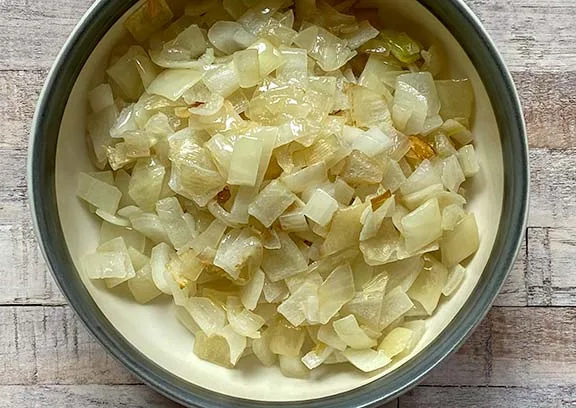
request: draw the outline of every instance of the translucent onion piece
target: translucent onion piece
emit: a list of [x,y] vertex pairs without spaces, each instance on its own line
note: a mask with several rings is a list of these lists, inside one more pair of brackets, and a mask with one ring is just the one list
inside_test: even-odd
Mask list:
[[462,283],[465,277],[466,269],[460,265],[455,265],[449,272],[447,280],[445,285],[442,290],[442,294],[447,297],[450,297],[459,287]]
[[441,105],[440,115],[444,120],[453,119],[463,119],[470,120],[474,107],[474,92],[470,80],[466,79],[460,80],[449,80],[435,81],[436,86]]
[[169,283],[172,278],[168,270],[167,266],[173,253],[170,247],[163,242],[152,248],[151,255],[151,270],[153,282],[159,290],[166,294],[172,294],[172,292]]
[[378,128],[371,128],[360,137],[356,138],[352,144],[352,148],[365,154],[369,157],[374,157],[393,147],[395,142],[385,134]]
[[444,230],[453,231],[457,224],[464,218],[466,214],[464,210],[458,204],[452,204],[445,207],[442,211],[442,229]]
[[461,145],[467,145],[473,141],[473,134],[463,125],[459,122],[455,120],[449,119],[442,126],[439,130],[456,142]]
[[296,378],[303,379],[308,378],[310,372],[306,366],[302,362],[300,356],[291,356],[279,355],[279,362],[281,371],[284,376],[291,378]]
[[446,284],[448,276],[448,271],[445,266],[431,258],[427,258],[424,268],[406,294],[414,301],[417,301],[429,315],[432,315],[436,308],[441,297],[442,291]]
[[349,264],[345,264],[337,268],[327,277],[318,290],[319,314],[319,320],[321,324],[326,324],[339,312],[341,308],[353,298],[355,291],[353,274]]
[[368,21],[363,21],[358,24],[358,29],[352,33],[344,35],[343,38],[347,40],[349,48],[354,50],[360,47],[370,40],[378,36],[380,32],[372,26]]
[[334,216],[331,226],[331,228],[321,249],[321,253],[325,256],[331,255],[349,247],[358,242],[362,227],[360,219],[365,207],[361,204],[357,204],[350,207],[338,210]]
[[203,253],[207,250],[213,251],[214,255],[227,228],[225,224],[218,220],[214,220],[200,235],[193,240],[191,244],[191,248],[197,255]]
[[399,286],[388,293],[384,298],[382,306],[382,311],[378,327],[381,331],[386,328],[395,321],[412,309],[414,305],[406,293],[405,294]]
[[359,325],[354,315],[349,315],[334,322],[333,325],[334,329],[342,341],[346,342],[346,345],[354,349],[359,350],[370,348],[376,345],[377,343],[374,339],[370,338],[366,333]]
[[187,250],[180,253],[171,259],[167,266],[168,270],[175,279],[184,279],[192,282],[197,281],[202,272],[205,270],[206,265],[196,256],[192,250]]
[[461,184],[465,181],[465,176],[458,159],[457,156],[452,156],[442,161],[442,180],[446,188],[453,193],[457,193],[459,189]]
[[285,321],[281,320],[274,325],[270,334],[270,349],[273,353],[284,356],[298,357],[306,336],[306,332],[301,328],[295,328]]
[[273,353],[270,349],[270,330],[269,329],[262,331],[261,337],[257,339],[253,339],[252,344],[252,350],[254,354],[258,359],[264,366],[269,367],[275,364],[277,360],[277,355]]
[[479,237],[478,228],[474,214],[469,214],[458,224],[457,224],[453,231],[445,231],[441,244],[442,262],[446,267],[450,268],[460,263],[478,250],[479,246]]
[[313,350],[304,355],[301,360],[306,367],[311,370],[318,367],[324,363],[333,352],[335,350],[325,345],[320,344]]
[[156,204],[156,211],[172,244],[177,251],[187,247],[194,237],[194,231],[190,229],[183,217],[184,214],[179,202],[176,198],[171,197],[160,200]]
[[216,114],[223,108],[224,104],[224,98],[220,95],[216,94],[212,94],[204,103],[197,107],[193,107],[188,109],[189,112],[194,115],[205,116],[211,116]]
[[281,177],[282,182],[291,190],[295,193],[301,193],[312,187],[317,186],[323,183],[327,180],[327,169],[324,162],[319,162],[296,172],[285,174]]
[[[306,280],[302,285],[293,292],[293,294],[280,305],[277,310],[281,314],[294,326],[300,326],[306,319],[316,322],[318,318],[318,293],[319,283],[312,280]],[[310,301],[314,301],[314,305],[309,304]],[[315,310],[310,310],[311,305]]]
[[248,213],[257,219],[266,227],[270,227],[276,220],[296,199],[296,196],[280,181],[274,180],[261,191],[253,202],[249,206]]
[[387,334],[379,345],[378,350],[384,352],[389,358],[393,358],[409,349],[413,342],[414,331],[403,327],[397,327],[391,331]]
[[173,18],[173,13],[165,0],[150,1],[150,0],[140,4],[128,17],[124,24],[127,29],[137,41],[142,42],[146,40],[155,32],[167,23]]
[[140,47],[134,46],[129,48],[126,54],[121,57],[112,65],[108,68],[106,72],[108,76],[118,87],[126,98],[131,101],[136,101],[140,96],[144,90],[144,87],[136,65],[134,61],[134,56],[138,54],[142,54],[146,55],[146,52]]
[[424,160],[419,167],[415,170],[401,187],[400,191],[405,195],[418,191],[435,184],[443,184],[440,176],[430,161]]
[[342,351],[346,349],[347,345],[338,335],[338,334],[334,329],[332,324],[321,325],[317,335],[319,340],[333,349]]
[[460,164],[465,176],[468,178],[475,176],[479,172],[480,168],[474,146],[470,145],[462,147],[458,152],[458,157]]
[[323,190],[317,189],[307,203],[303,210],[304,215],[311,220],[323,227],[327,226],[330,222],[334,214],[338,209],[338,202]]
[[309,230],[309,226],[307,222],[306,217],[301,209],[298,210],[287,212],[280,216],[279,219],[282,230],[289,232],[300,232]]
[[88,117],[87,129],[92,145],[92,149],[95,160],[95,165],[102,170],[105,166],[107,161],[107,149],[112,143],[112,139],[110,135],[110,130],[116,121],[118,116],[118,110],[115,104],[114,104]]
[[275,47],[268,41],[264,39],[260,39],[252,44],[248,49],[254,49],[258,50],[259,70],[262,77],[266,76],[275,70],[282,65],[283,61],[282,55],[279,50]]
[[356,52],[351,50],[347,45],[345,41],[335,36],[323,28],[316,26],[310,26],[299,33],[294,39],[294,43],[300,47],[306,49],[308,53],[318,64],[326,72],[334,71],[341,68],[347,62],[355,56]]
[[370,158],[360,151],[354,150],[346,159],[346,163],[343,169],[340,173],[340,177],[344,181],[352,186],[357,186],[362,183],[371,184],[375,184],[380,183],[383,179],[384,174],[386,170],[386,161],[384,163],[376,158]]
[[356,350],[351,349],[343,351],[343,354],[350,363],[364,372],[371,372],[382,368],[389,364],[392,360],[383,352],[369,349],[361,350]]
[[162,294],[162,293],[156,286],[152,278],[152,270],[150,265],[146,263],[142,268],[137,270],[135,276],[128,281],[128,287],[134,298],[138,302],[142,304],[148,303]]
[[207,88],[212,92],[220,95],[226,98],[237,90],[240,86],[237,72],[233,63],[224,64],[213,65],[204,73],[203,81]]
[[364,241],[372,238],[376,236],[381,227],[383,222],[386,217],[391,217],[395,209],[395,200],[394,196],[390,196],[378,209],[374,211],[372,206],[367,207],[363,214],[361,221],[363,225],[360,237],[360,241]]
[[122,227],[129,227],[130,225],[130,221],[122,217],[119,217],[106,212],[100,209],[97,209],[95,213],[101,218],[105,221],[110,222],[108,223],[113,224]]
[[265,279],[265,274],[258,268],[248,283],[241,290],[241,301],[244,306],[247,310],[253,311],[257,305],[263,290]]
[[402,233],[406,241],[406,248],[409,252],[413,252],[422,248],[434,242],[442,236],[442,217],[437,199],[431,199],[422,205],[402,219]]
[[391,116],[387,102],[383,96],[367,88],[359,86],[355,86],[349,91],[350,93],[352,108],[352,118],[355,122],[356,126],[367,127],[378,126],[383,123],[391,121]]
[[194,335],[201,334],[201,330],[192,317],[189,312],[185,307],[181,306],[176,306],[175,304],[174,308],[176,317],[181,324]]
[[264,319],[258,315],[251,312],[251,311],[244,309],[238,298],[229,297],[227,303],[227,318],[232,329],[241,336],[252,338],[260,338],[261,336],[259,331],[265,323]]
[[247,49],[242,51],[237,51],[234,55],[234,65],[238,79],[238,82],[241,88],[250,88],[256,86],[261,81],[259,57],[258,50],[254,49]]
[[234,185],[255,186],[258,176],[259,164],[263,149],[263,143],[261,139],[250,137],[240,137],[234,145],[234,149],[231,157],[228,175],[228,183]]
[[198,297],[191,297],[185,307],[198,325],[207,336],[219,333],[224,327],[226,323],[226,314],[222,308],[208,298]]
[[146,238],[143,235],[136,231],[122,227],[117,226],[104,221],[102,224],[100,231],[100,242],[103,243],[111,240],[115,238],[119,237],[123,238],[126,244],[129,248],[133,248],[140,252],[144,252]]
[[78,176],[78,181],[76,195],[88,203],[110,214],[115,214],[117,210],[122,194],[118,188],[91,176],[86,173],[80,173]]
[[195,355],[199,358],[227,368],[232,368],[230,346],[226,338],[219,335],[208,336],[202,332],[200,332],[195,335],[194,349],[193,350]]
[[272,282],[268,280],[265,280],[263,291],[264,295],[264,299],[272,304],[275,303],[279,303],[283,301],[289,294],[288,289],[283,281]]
[[426,324],[423,320],[414,320],[403,323],[403,327],[412,330],[413,334],[412,339],[412,343],[409,348],[404,353],[408,353],[415,349],[418,344],[422,338],[425,332]]
[[214,265],[218,266],[228,273],[234,280],[238,279],[245,268],[249,272],[259,267],[262,257],[263,248],[261,243],[258,238],[254,236],[252,232],[248,229],[241,230],[233,230],[226,235],[221,242],[215,255],[214,261]]
[[129,192],[130,196],[142,209],[146,210],[153,209],[159,198],[162,187],[162,183],[165,175],[165,168],[157,159],[151,158],[140,159],[133,170],[129,186]]
[[84,256],[82,261],[86,275],[90,279],[108,279],[112,278],[125,280],[134,276],[134,271],[127,252],[115,251],[110,251],[108,252],[98,252]]
[[383,303],[388,280],[388,276],[384,274],[380,274],[365,286],[361,292],[357,292],[353,298],[344,306],[343,311],[346,313],[351,313],[363,324],[374,327],[379,327],[379,323],[381,316]]
[[280,47],[280,52],[284,62],[276,71],[276,77],[283,82],[293,82],[300,83],[304,85],[307,83],[308,73],[308,60],[307,51],[304,49],[296,48]]
[[229,21],[219,21],[210,27],[208,34],[208,38],[214,47],[227,54],[232,54],[246,48],[256,41],[256,37],[244,29],[240,23]]
[[89,103],[91,108],[94,113],[97,113],[106,108],[115,104],[112,89],[109,84],[102,84],[91,90],[88,96]]

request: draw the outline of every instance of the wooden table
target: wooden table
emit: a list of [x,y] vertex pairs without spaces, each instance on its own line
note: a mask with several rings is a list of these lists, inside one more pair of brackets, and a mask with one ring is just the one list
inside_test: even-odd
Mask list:
[[[462,349],[428,377],[421,386],[389,406],[438,408],[465,407],[564,407],[576,405],[576,241],[576,202],[573,192],[576,181],[576,114],[573,109],[576,100],[576,1],[570,0],[467,0],[495,40],[514,76],[523,100],[531,146],[532,201],[530,218],[525,243],[516,266],[490,315]],[[90,336],[70,309],[49,275],[35,240],[26,199],[26,161],[28,134],[36,100],[48,70],[60,47],[92,0],[56,0],[50,1],[0,0],[0,225],[0,407],[121,407],[171,407],[176,406],[144,386],[100,347]]]

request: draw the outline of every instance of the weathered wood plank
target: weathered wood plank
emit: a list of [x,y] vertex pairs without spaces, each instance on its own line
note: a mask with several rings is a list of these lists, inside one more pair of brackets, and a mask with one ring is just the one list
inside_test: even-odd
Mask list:
[[128,384],[139,382],[115,360],[106,353],[81,324],[69,307],[0,307],[0,385],[57,384]]
[[92,0],[61,0],[50,2],[42,2],[11,0],[0,1],[0,42],[3,46],[3,50],[0,60],[0,69],[5,70],[15,69],[22,70],[45,68],[49,68],[61,47],[80,18],[92,3]]
[[52,385],[50,386],[0,386],[0,405],[6,407],[54,408],[52,407],[66,408],[79,406],[86,408],[116,407],[121,408],[176,408],[181,406],[168,400],[145,385],[125,385],[117,386],[95,385]]
[[451,385],[474,386],[512,386],[527,387],[570,386],[576,384],[576,327],[574,323],[576,316],[576,310],[569,308],[494,308],[486,319],[466,344],[451,358],[425,380],[425,384],[435,386]]
[[535,388],[505,387],[419,387],[400,398],[400,408],[418,408],[422,407],[431,408],[463,407],[470,408],[492,408],[496,407],[519,408],[550,408],[573,407],[575,403],[575,394],[576,390],[572,387]]
[[[480,18],[495,41],[509,66],[516,71],[555,71],[562,72],[576,66],[576,53],[573,46],[575,36],[572,27],[572,16],[576,10],[576,6],[571,0],[554,0],[543,3],[538,0],[519,0],[512,2],[481,0],[466,1]],[[0,56],[0,69],[8,70],[45,69],[50,66],[60,48],[82,15],[93,1],[89,0],[62,0],[41,3],[15,0],[5,0],[0,3],[0,41],[3,45],[4,52]]]

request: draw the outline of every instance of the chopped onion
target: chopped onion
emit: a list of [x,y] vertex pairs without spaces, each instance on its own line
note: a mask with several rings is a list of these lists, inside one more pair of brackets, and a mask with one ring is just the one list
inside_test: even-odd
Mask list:
[[241,293],[241,299],[242,303],[247,310],[253,311],[256,307],[262,293],[265,281],[265,275],[259,268],[250,280],[247,285],[242,288]]
[[102,84],[91,90],[88,96],[89,101],[91,108],[94,113],[97,113],[106,108],[114,105],[114,98],[111,86],[108,84]]
[[361,232],[362,226],[360,219],[364,209],[364,205],[358,204],[344,209],[339,209],[334,216],[331,226],[331,228],[322,247],[321,252],[324,256],[332,255],[351,246],[358,241]]
[[258,50],[254,49],[248,49],[234,53],[234,65],[238,79],[238,82],[241,88],[250,88],[256,86],[261,81],[259,57]]
[[384,338],[380,344],[378,348],[379,351],[383,352],[391,359],[404,352],[410,348],[412,344],[414,332],[412,330],[402,327],[397,327],[388,333]]
[[167,267],[173,252],[168,245],[163,242],[152,248],[151,255],[151,270],[153,282],[159,290],[166,294],[172,294],[169,282],[171,277]]
[[258,176],[258,170],[263,148],[263,141],[257,138],[247,137],[240,137],[234,145],[234,149],[232,155],[228,172],[228,183],[234,185],[255,186]]
[[240,23],[229,21],[218,21],[212,26],[208,32],[208,38],[214,47],[227,54],[232,54],[246,48],[256,41],[256,37],[244,29]]
[[99,180],[85,173],[80,173],[78,177],[78,184],[76,192],[76,195],[91,205],[110,214],[115,214],[117,210],[122,194],[118,188],[107,183]]
[[296,200],[296,196],[280,181],[274,180],[263,189],[249,206],[248,213],[257,219],[266,227],[270,227],[283,212]]
[[260,338],[254,339],[252,341],[252,349],[254,353],[258,359],[264,366],[269,367],[273,365],[277,360],[277,355],[273,353],[270,349],[270,329],[263,331]]
[[356,350],[351,349],[343,351],[343,354],[350,363],[364,372],[371,372],[382,368],[389,364],[392,360],[383,352],[369,349],[361,350]]
[[220,333],[223,330],[226,323],[226,314],[222,308],[208,298],[198,297],[191,297],[186,306],[185,306],[196,323],[207,336]]
[[455,193],[459,191],[460,186],[465,180],[465,176],[457,156],[451,156],[442,162],[442,180],[446,188],[450,191]]
[[320,344],[316,349],[309,352],[302,357],[301,361],[307,368],[311,370],[317,368],[325,362],[328,358],[333,352],[335,350],[328,346]]
[[317,189],[307,203],[303,210],[303,214],[308,218],[323,227],[327,226],[330,222],[334,214],[338,209],[338,202],[323,190]]
[[417,301],[423,308],[430,316],[435,311],[448,278],[448,271],[444,265],[427,256],[425,267],[407,292],[408,296],[414,301]]
[[194,231],[190,229],[183,217],[184,213],[177,199],[173,197],[169,197],[161,200],[156,203],[156,211],[172,244],[176,250],[180,250],[188,246],[194,237]]
[[359,350],[370,348],[376,345],[377,343],[374,339],[370,338],[366,333],[359,325],[354,315],[349,315],[334,322],[333,325],[334,329],[342,341],[348,346],[354,349]]
[[227,303],[227,318],[232,329],[237,333],[242,336],[254,339],[256,338],[260,338],[260,333],[259,331],[265,323],[265,320],[261,317],[243,308],[238,298],[229,297]]
[[317,26],[310,26],[299,33],[294,39],[294,43],[300,47],[306,49],[308,53],[318,64],[326,72],[334,71],[341,68],[347,62],[355,56],[356,52],[347,47],[347,42],[335,36],[325,29]]
[[211,65],[204,75],[202,79],[207,88],[212,92],[220,95],[225,98],[229,96],[239,89],[240,86],[237,72],[233,63],[224,64]]
[[458,152],[458,157],[460,164],[465,176],[468,178],[475,176],[479,172],[480,168],[478,162],[477,156],[473,145],[466,145],[461,148]]
[[442,294],[447,297],[450,297],[458,288],[461,284],[465,277],[466,269],[460,265],[455,265],[449,272],[447,280],[445,285],[442,290]]
[[283,356],[298,357],[304,342],[306,332],[302,329],[293,327],[284,321],[280,320],[273,327],[270,337],[270,350],[275,354]]
[[309,374],[309,370],[302,362],[300,356],[291,356],[279,355],[279,362],[281,371],[286,377],[303,379],[308,378]]
[[469,214],[461,221],[456,225],[453,231],[446,231],[443,239],[441,243],[442,263],[450,268],[460,263],[478,250],[479,246],[479,235],[476,220],[474,214]]
[[293,173],[285,174],[281,177],[282,182],[292,191],[297,194],[301,193],[312,187],[320,185],[327,180],[327,170],[324,162],[319,162]]
[[349,263],[336,268],[326,279],[322,284],[318,290],[319,316],[319,320],[321,324],[326,324],[339,312],[341,308],[353,298],[355,292],[353,275]]
[[384,298],[382,306],[382,312],[379,323],[379,329],[382,330],[386,328],[395,321],[412,309],[414,305],[406,293],[403,292],[401,287],[397,287],[388,293]]

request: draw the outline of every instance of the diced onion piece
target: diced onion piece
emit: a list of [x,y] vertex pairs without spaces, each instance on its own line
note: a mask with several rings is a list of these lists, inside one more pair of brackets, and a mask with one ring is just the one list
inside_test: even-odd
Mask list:
[[196,323],[186,308],[182,306],[178,306],[174,306],[176,316],[179,322],[191,333],[195,335],[199,334],[203,334],[200,328]]
[[477,156],[473,145],[466,145],[461,148],[458,152],[458,157],[460,164],[465,176],[468,178],[475,176],[479,172],[480,168],[478,162]]
[[221,95],[216,94],[212,94],[204,103],[197,107],[192,107],[188,109],[191,114],[201,116],[209,116],[216,115],[223,108],[225,100]]
[[367,207],[361,219],[363,225],[360,237],[360,241],[364,241],[373,238],[378,234],[383,222],[386,217],[391,217],[395,209],[395,197],[391,196],[377,209],[374,211],[372,206]]
[[405,195],[418,191],[435,184],[442,184],[441,178],[437,171],[429,160],[424,160],[420,165],[410,176],[407,180],[401,187],[402,194]]
[[244,29],[241,24],[231,21],[218,21],[208,29],[208,38],[214,47],[227,54],[232,54],[249,46],[256,40],[255,36]]
[[126,218],[116,216],[100,209],[97,209],[95,213],[106,222],[122,227],[128,227],[131,225],[129,220],[125,219]]
[[218,220],[214,220],[201,234],[192,241],[191,245],[191,249],[197,254],[204,253],[207,249],[214,252],[214,255],[219,244],[227,228],[225,224]]
[[408,291],[407,294],[411,299],[419,303],[429,315],[432,315],[436,308],[441,297],[442,291],[446,284],[448,276],[448,271],[445,266],[431,258],[427,258],[425,267]]
[[416,251],[434,242],[442,236],[442,217],[437,199],[431,199],[422,205],[402,219],[402,233],[406,240],[406,249],[410,252]]
[[162,96],[170,100],[175,101],[181,97],[189,89],[202,79],[203,74],[200,70],[186,69],[171,69],[160,73],[156,79],[151,83],[147,89],[149,93]]
[[281,314],[294,326],[300,326],[306,319],[310,322],[318,322],[318,291],[319,283],[309,279],[304,282],[299,288],[295,290],[293,294],[280,305],[277,310]]
[[139,53],[146,55],[146,52],[140,47],[134,46],[129,48],[127,52],[122,56],[112,65],[108,68],[106,72],[108,76],[129,101],[136,101],[142,93],[144,89],[138,70],[134,61],[134,56]]
[[227,368],[232,368],[230,346],[226,338],[220,335],[215,334],[210,336],[207,335],[202,332],[200,332],[195,335],[194,349],[193,350],[195,355],[199,358]]
[[234,53],[234,65],[238,79],[239,84],[241,88],[250,88],[258,85],[261,80],[259,57],[258,50],[254,49],[247,49],[242,51],[238,51]]
[[458,159],[456,156],[451,156],[442,162],[442,175],[441,177],[445,187],[452,192],[457,193],[459,189],[461,184],[465,181],[465,176]]
[[333,353],[334,349],[328,346],[320,344],[313,350],[304,355],[301,360],[306,367],[311,370],[320,366],[324,363],[329,356]]
[[133,170],[129,185],[129,192],[130,196],[141,208],[146,210],[153,209],[159,198],[165,174],[165,168],[156,158],[147,158],[145,159],[140,159]]
[[444,287],[442,290],[442,294],[447,297],[450,297],[459,287],[462,283],[465,277],[466,269],[460,265],[456,265],[449,271],[448,278]]
[[323,256],[331,255],[336,253],[353,245],[358,242],[362,227],[360,219],[365,207],[359,203],[350,207],[338,210],[334,216],[330,230],[322,247],[321,252]]
[[206,86],[211,92],[216,93],[225,98],[231,95],[240,88],[239,79],[234,64],[232,62],[225,64],[213,65],[204,73],[203,81]]
[[339,69],[357,54],[347,46],[345,41],[337,37],[325,29],[317,26],[310,26],[299,33],[294,39],[294,43],[300,47],[306,49],[308,53],[318,64],[324,71],[329,72]]
[[308,59],[307,50],[298,48],[281,47],[280,52],[284,61],[285,61],[281,66],[277,68],[276,77],[283,82],[295,82],[305,84],[308,77]]
[[409,349],[413,342],[412,338],[413,338],[414,333],[412,330],[402,327],[397,327],[391,331],[387,334],[379,345],[378,350],[384,352],[389,358],[393,358]]
[[86,275],[89,279],[108,279],[112,278],[125,280],[128,276],[133,277],[134,273],[130,259],[127,253],[118,251],[112,251],[108,252],[98,252],[86,255],[83,258],[83,264]]
[[263,291],[264,295],[264,299],[272,304],[282,302],[289,294],[288,289],[283,281],[272,282],[268,280],[265,280]]
[[344,36],[348,43],[348,47],[354,50],[360,47],[370,40],[378,36],[380,32],[375,28],[366,20],[359,23],[358,28],[355,32],[348,34]]
[[250,311],[243,308],[238,298],[229,297],[227,303],[227,318],[232,329],[241,336],[252,338],[260,338],[260,333],[259,331],[265,323],[264,319],[258,315]]
[[226,314],[222,308],[208,298],[198,297],[191,297],[186,306],[185,306],[194,320],[206,335],[210,336],[219,333],[224,327],[226,323]]
[[252,341],[252,350],[254,354],[258,359],[264,366],[269,367],[273,365],[277,360],[277,355],[273,353],[270,349],[270,329],[266,329],[268,330],[263,331],[260,338],[254,339]]
[[479,237],[478,228],[474,214],[468,214],[460,223],[456,225],[453,231],[446,231],[441,243],[442,263],[450,268],[460,263],[467,258],[475,253],[479,247]]
[[147,0],[149,1],[142,2],[128,17],[124,24],[127,29],[137,41],[142,42],[146,40],[155,32],[167,23],[173,18],[173,13],[165,0]]
[[302,328],[296,328],[291,326],[286,322],[281,320],[276,323],[271,332],[270,336],[270,350],[274,353],[279,355],[295,357],[299,356],[303,344],[305,339],[306,333]]
[[106,108],[110,106],[114,105],[114,98],[111,86],[108,84],[101,84],[95,88],[89,93],[88,98],[91,108],[94,113],[97,113]]
[[274,250],[264,250],[262,264],[262,268],[266,275],[272,282],[276,282],[297,274],[304,272],[307,268],[308,264],[299,249],[286,233],[280,232],[278,234],[281,244],[281,248]]
[[412,343],[409,348],[404,353],[408,353],[415,349],[418,344],[422,338],[425,332],[426,324],[423,320],[413,320],[403,323],[402,326],[408,329],[412,330],[413,334],[412,339]]
[[456,204],[451,204],[447,206],[442,210],[442,229],[444,230],[453,231],[457,224],[465,217],[466,213],[462,208],[462,207]]
[[362,136],[356,138],[352,144],[352,148],[365,154],[369,157],[374,157],[393,147],[394,143],[392,139],[386,135],[383,131],[378,128],[374,127],[365,132]]
[[258,50],[258,55],[260,76],[266,76],[275,70],[282,65],[283,61],[282,55],[279,50],[275,47],[268,41],[264,39],[259,39],[247,49],[254,49]]
[[344,306],[343,311],[346,313],[351,313],[363,324],[374,327],[379,327],[379,323],[382,312],[382,307],[384,299],[388,278],[385,274],[380,274],[372,279],[361,292],[357,292],[353,298]]
[[370,349],[358,350],[349,349],[342,352],[343,354],[350,363],[364,372],[371,372],[382,368],[389,364],[392,360],[383,352]]
[[103,243],[111,240],[115,238],[119,237],[123,238],[126,244],[129,248],[133,248],[140,252],[144,252],[146,238],[140,233],[134,230],[129,229],[122,227],[117,226],[104,221],[102,224],[100,231],[100,242]]
[[266,227],[270,227],[283,212],[296,201],[296,197],[280,180],[273,180],[261,191],[253,202],[249,205],[248,213],[257,219]]
[[151,255],[151,272],[153,281],[157,288],[164,293],[171,295],[172,293],[169,283],[171,277],[167,267],[173,252],[168,245],[163,242],[152,248]]
[[474,107],[474,91],[470,80],[466,79],[461,79],[459,80],[449,80],[435,81],[436,86],[441,105],[440,114],[444,120],[453,119],[464,119],[469,120],[472,115]]
[[263,290],[265,279],[265,274],[259,269],[258,269],[248,283],[241,290],[241,299],[242,303],[247,310],[253,311],[257,305]]
[[336,268],[326,279],[322,284],[318,290],[319,314],[319,322],[326,325],[340,310],[340,309],[354,297],[355,290],[354,285],[354,278],[349,263]]
[[80,173],[78,177],[78,182],[76,195],[88,203],[110,214],[115,214],[117,210],[122,194],[118,188],[100,180],[86,173]]
[[309,374],[309,370],[302,362],[300,356],[291,356],[279,355],[279,362],[281,371],[283,375],[290,378],[294,378],[303,379],[308,378]]
[[291,190],[295,193],[299,194],[311,187],[320,185],[327,180],[327,169],[324,162],[319,162],[298,171],[291,173],[285,174],[281,177],[281,181]]
[[414,305],[406,293],[404,293],[401,287],[397,287],[384,296],[384,301],[382,305],[382,312],[379,324],[379,329],[382,330],[386,328],[395,321],[412,309]]
[[228,183],[234,185],[255,186],[258,176],[259,166],[263,148],[263,143],[261,139],[250,137],[241,137],[235,142],[228,173]]
[[202,263],[200,259],[196,256],[192,250],[187,250],[180,253],[171,259],[167,266],[168,270],[174,278],[185,278],[185,279],[193,282],[197,281],[199,277],[204,270],[206,265]]
[[359,325],[354,315],[349,315],[336,321],[333,324],[334,329],[342,341],[346,342],[346,345],[354,349],[360,350],[373,347],[378,343],[375,340],[369,337],[363,329]]
[[317,189],[307,203],[303,210],[304,215],[319,225],[324,227],[328,225],[332,219],[339,206],[337,201],[323,190]]
[[280,224],[283,230],[287,232],[300,232],[309,230],[309,226],[307,222],[306,217],[301,209],[297,210],[284,213],[283,215],[279,217]]
[[188,246],[194,237],[193,232],[189,227],[183,217],[184,214],[179,202],[175,197],[169,197],[156,202],[156,211],[172,244],[176,250],[180,250]]
[[152,270],[150,265],[146,264],[140,269],[136,271],[136,275],[132,279],[128,280],[128,287],[134,298],[138,302],[142,304],[147,303],[161,295],[162,293],[156,286],[152,278]]
[[404,196],[402,201],[406,208],[410,210],[414,210],[430,199],[437,198],[445,191],[443,184],[435,184],[421,190],[408,194]]
[[214,265],[218,266],[228,273],[234,280],[239,279],[241,272],[246,269],[250,273],[261,261],[263,248],[260,241],[248,228],[241,231],[236,229],[229,232],[222,240],[215,255],[214,261]]
[[332,348],[342,351],[346,349],[347,345],[338,335],[338,334],[334,329],[332,324],[327,324],[321,326],[318,332],[318,340],[322,342]]

